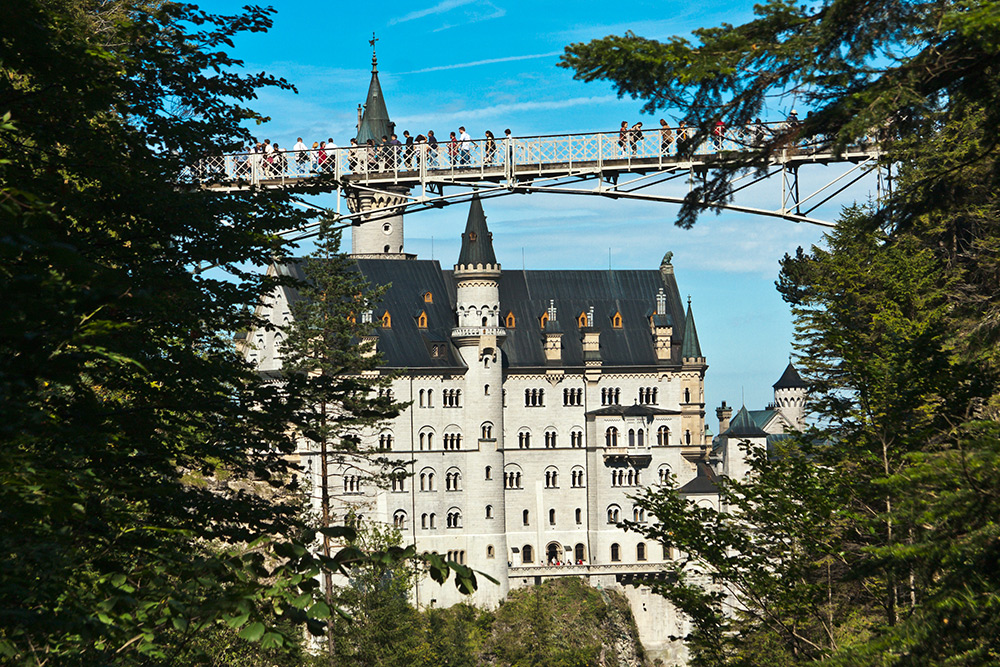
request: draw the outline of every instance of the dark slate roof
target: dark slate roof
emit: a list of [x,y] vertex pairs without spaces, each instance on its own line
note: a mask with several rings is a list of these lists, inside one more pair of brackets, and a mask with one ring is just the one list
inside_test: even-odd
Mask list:
[[376,145],[380,145],[382,136],[391,137],[394,127],[389,118],[378,76],[377,65],[373,54],[373,62],[372,75],[361,122],[358,129],[357,140],[359,144],[365,144],[368,139],[372,139]]
[[[676,333],[684,328],[684,311],[673,274],[652,270],[587,271],[573,270],[529,271],[504,271],[499,279],[500,313],[513,312],[517,326],[508,329],[503,348],[505,365],[517,368],[550,368],[544,353],[545,334],[539,321],[553,300],[562,329],[562,367],[583,368],[582,334],[577,325],[577,317],[593,305],[600,344],[600,358],[604,368],[621,368],[663,366],[657,359],[647,316],[659,289],[663,289],[667,297],[667,316]],[[450,342],[451,330],[457,325],[455,313],[456,286],[453,271],[442,271],[437,261],[417,260],[358,259],[355,263],[372,285],[391,285],[373,316],[377,323],[386,309],[392,317],[391,329],[375,328],[385,367],[399,369],[433,368],[464,373],[464,361]],[[278,270],[302,279],[300,260],[292,260]],[[415,316],[422,309],[427,309],[428,329],[417,329]],[[432,342],[446,343],[446,354],[437,358],[430,356]],[[615,330],[606,313],[621,312],[623,327]],[[680,342],[674,339],[671,364],[680,365]],[[286,287],[289,303],[299,299],[297,291]],[[434,302],[425,305],[422,294],[430,291]]]
[[772,387],[776,389],[789,388],[808,388],[808,384],[802,379],[791,362],[789,362],[781,377]]
[[492,235],[487,228],[486,219],[480,199],[478,195],[474,195],[471,204],[465,230],[462,236],[461,249],[457,265],[477,266],[481,264],[496,266],[497,262],[492,243]]
[[691,307],[690,299],[689,298],[685,322],[683,345],[681,356],[684,358],[699,358],[703,357],[700,346]]
[[714,494],[718,492],[717,477],[715,473],[708,464],[702,461],[698,461],[696,465],[697,469],[697,476],[680,488],[679,492],[685,494]]
[[[449,296],[450,287],[446,285],[439,262],[424,260],[401,260],[357,259],[355,264],[371,285],[390,285],[381,302],[373,311],[373,318],[377,324],[383,312],[389,311],[391,318],[391,328],[375,327],[374,332],[378,337],[377,349],[382,353],[385,367],[414,369],[424,368],[464,372],[465,366],[456,348],[451,344],[450,335],[457,322]],[[277,268],[284,274],[303,280],[302,260],[293,260]],[[427,312],[428,326],[425,330],[417,327],[416,316],[423,311]],[[290,303],[300,299],[298,291],[292,288],[285,288]],[[429,291],[432,295],[433,303],[424,303],[424,295]],[[434,345],[439,346],[440,356],[433,357]]]
[[[501,313],[513,312],[517,327],[507,329],[507,338],[503,346],[506,363],[513,367],[548,367],[543,346],[545,337],[539,320],[553,301],[557,311],[557,318],[563,330],[561,367],[584,367],[581,331],[577,325],[578,316],[593,306],[595,315],[594,330],[599,331],[600,357],[603,367],[655,366],[663,364],[657,360],[647,314],[655,301],[657,291],[662,288],[667,296],[667,314],[676,333],[684,328],[684,311],[674,276],[655,270],[586,271],[582,270],[503,271],[499,281]],[[623,328],[614,329],[607,313],[621,312]],[[675,339],[671,363],[680,364],[680,341]],[[444,272],[448,283],[455,284],[450,272]]]
[[730,423],[729,429],[721,435],[732,437],[766,437],[767,433],[760,428],[754,421],[745,407],[742,407]]
[[604,407],[588,412],[586,416],[615,416],[613,415],[627,416],[650,417],[658,415],[673,415],[680,414],[680,411],[667,410],[644,405],[634,404],[630,406],[614,405]]

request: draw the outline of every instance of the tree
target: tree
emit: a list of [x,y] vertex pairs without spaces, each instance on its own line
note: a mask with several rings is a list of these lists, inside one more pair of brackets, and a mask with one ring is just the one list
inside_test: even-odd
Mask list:
[[[362,444],[363,432],[379,426],[386,420],[397,415],[404,406],[392,399],[390,391],[391,377],[378,372],[381,359],[371,338],[373,323],[364,315],[370,312],[385,288],[372,289],[348,257],[340,253],[340,232],[330,232],[325,221],[321,225],[316,251],[304,263],[305,282],[299,288],[300,299],[291,305],[293,321],[282,346],[284,390],[295,406],[292,424],[310,450],[318,448],[320,467],[320,526],[328,530],[334,523],[330,494],[331,466],[350,471],[359,483],[384,484],[403,462],[390,459],[385,453],[369,451]],[[324,588],[328,605],[333,606],[333,573],[327,569],[324,574]],[[328,619],[327,652],[334,654],[333,616]],[[322,553],[327,559],[332,556],[330,535],[322,534]]]
[[[996,660],[996,630],[988,619],[997,605],[996,544],[991,537],[997,513],[986,481],[996,474],[1000,283],[996,269],[999,233],[997,136],[1000,17],[991,3],[916,3],[831,1],[809,6],[777,0],[756,6],[752,22],[695,31],[693,42],[676,36],[664,44],[630,34],[569,46],[562,62],[584,80],[609,79],[624,94],[645,100],[648,112],[673,106],[700,128],[700,136],[680,149],[691,152],[719,118],[727,125],[744,125],[773,105],[806,107],[812,112],[800,126],[787,125],[756,150],[724,157],[707,183],[689,195],[677,223],[689,227],[705,207],[729,197],[731,179],[792,143],[827,143],[836,151],[860,141],[876,140],[886,166],[898,171],[892,195],[869,210],[848,210],[825,245],[784,259],[779,287],[796,314],[799,346],[820,427],[775,461],[756,460],[754,485],[729,480],[722,493],[737,515],[698,513],[671,492],[646,499],[663,524],[649,532],[691,554],[685,564],[736,588],[737,614],[729,619],[716,613],[719,604],[680,570],[662,590],[691,612],[704,639],[718,639],[718,660],[770,662],[755,651],[781,645],[788,660],[819,660],[848,664],[979,664]],[[824,561],[829,599],[825,607],[819,604]],[[789,520],[769,511],[781,506]]]

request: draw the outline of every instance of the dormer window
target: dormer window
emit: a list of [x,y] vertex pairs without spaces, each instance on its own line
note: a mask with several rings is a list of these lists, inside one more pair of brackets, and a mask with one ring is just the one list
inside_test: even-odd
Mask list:
[[619,329],[623,327],[622,321],[622,317],[620,312],[616,312],[612,317],[612,328]]
[[515,328],[516,321],[515,317],[512,313],[508,313],[505,319],[505,326],[508,328]]
[[477,234],[474,232],[470,232],[468,237],[470,242],[476,242],[477,238]]
[[544,312],[540,318],[540,325],[541,329],[545,329],[549,320],[549,316],[547,312]]
[[427,329],[427,315],[425,311],[421,311],[419,315],[418,315],[416,319],[418,328],[423,329]]
[[588,325],[588,318],[586,312],[582,312],[579,316],[577,320],[579,328],[586,328]]
[[428,291],[423,294],[423,299],[424,303],[433,303],[433,297],[432,292]]
[[385,311],[381,319],[381,328],[391,328],[391,317],[388,311]]

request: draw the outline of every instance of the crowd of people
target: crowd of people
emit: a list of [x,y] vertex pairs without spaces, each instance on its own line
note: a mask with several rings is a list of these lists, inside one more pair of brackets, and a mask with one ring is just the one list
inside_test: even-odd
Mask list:
[[[427,169],[458,168],[476,165],[492,166],[500,163],[500,145],[514,158],[511,131],[509,127],[498,140],[490,129],[485,131],[484,139],[474,141],[463,125],[456,131],[450,131],[448,139],[439,141],[433,130],[413,136],[408,130],[404,130],[402,140],[395,134],[383,135],[377,143],[373,138],[362,144],[352,138],[349,145],[341,149],[341,161],[346,160],[346,170],[353,173],[419,170],[423,160]],[[337,146],[331,137],[324,141],[315,141],[309,147],[300,136],[290,149],[285,149],[267,139],[256,143],[246,152],[236,155],[236,176],[245,176],[253,172],[268,175],[304,175],[333,171],[337,164]],[[773,135],[771,128],[758,118],[734,137],[720,119],[711,130],[710,145],[716,151],[725,150],[727,138],[749,148],[761,146]],[[643,122],[637,122],[630,126],[627,121],[622,121],[617,136],[618,151],[621,156],[648,156],[656,145],[642,144],[644,137]],[[659,148],[662,155],[676,154],[680,144],[694,138],[697,129],[681,120],[673,127],[664,119],[659,119]],[[782,132],[800,126],[796,113],[793,109],[778,129]]]

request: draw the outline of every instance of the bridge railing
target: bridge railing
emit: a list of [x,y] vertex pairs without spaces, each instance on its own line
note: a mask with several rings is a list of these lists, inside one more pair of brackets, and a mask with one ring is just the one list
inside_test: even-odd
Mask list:
[[[320,149],[233,153],[206,158],[187,169],[182,176],[192,182],[215,183],[303,183],[323,177],[348,178],[357,182],[397,182],[409,184],[439,177],[504,177],[526,169],[544,172],[571,173],[578,168],[668,165],[687,159],[679,156],[678,147],[683,140],[693,138],[694,128],[656,127],[638,132],[630,128],[626,131],[455,141],[440,141],[436,144],[361,146]],[[727,153],[749,151],[762,145],[784,127],[783,123],[761,124],[719,128],[693,149],[693,158],[702,158]],[[792,141],[785,150],[795,154],[823,152],[828,146],[822,142],[807,144]],[[862,138],[857,147],[862,150],[874,144],[875,137]]]

